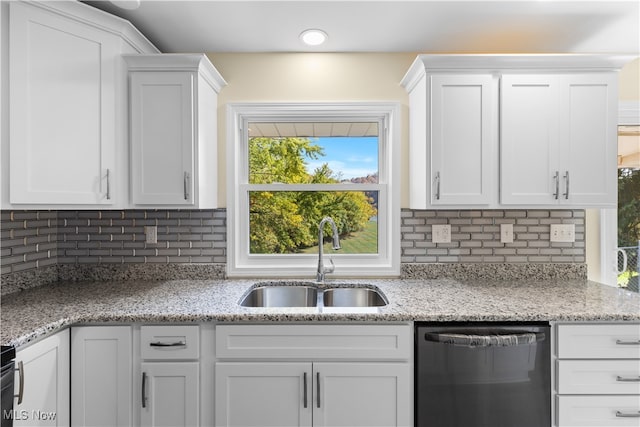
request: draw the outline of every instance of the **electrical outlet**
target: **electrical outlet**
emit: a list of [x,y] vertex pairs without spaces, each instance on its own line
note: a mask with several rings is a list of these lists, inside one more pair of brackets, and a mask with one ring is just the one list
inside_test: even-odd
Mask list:
[[550,242],[575,242],[575,224],[550,224]]
[[451,225],[447,224],[441,225],[432,225],[432,243],[451,243]]
[[145,237],[145,242],[149,244],[156,244],[157,242],[157,226],[146,226],[144,227]]
[[513,243],[514,239],[513,230],[513,224],[501,224],[500,227],[500,239],[501,243]]

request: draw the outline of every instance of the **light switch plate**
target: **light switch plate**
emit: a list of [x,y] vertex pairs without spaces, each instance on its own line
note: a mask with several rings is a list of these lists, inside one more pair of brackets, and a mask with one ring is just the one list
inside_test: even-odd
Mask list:
[[500,227],[500,239],[501,243],[513,243],[514,239],[513,230],[513,224],[501,224]]
[[447,224],[437,224],[432,226],[432,243],[451,243],[451,225]]
[[563,242],[567,243],[571,242],[575,242],[575,224],[550,224],[550,242]]

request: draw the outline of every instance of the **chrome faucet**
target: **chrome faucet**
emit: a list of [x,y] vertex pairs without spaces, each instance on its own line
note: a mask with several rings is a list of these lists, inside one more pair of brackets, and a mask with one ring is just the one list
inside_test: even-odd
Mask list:
[[327,222],[331,225],[333,236],[333,244],[332,248],[335,250],[340,249],[339,235],[336,224],[332,218],[327,216],[323,218],[319,224],[318,239],[318,243],[319,247],[318,254],[317,282],[323,282],[326,273],[331,273],[335,270],[335,266],[332,260],[329,258],[331,264],[328,268],[324,266],[323,257],[323,236],[324,238],[323,228]]

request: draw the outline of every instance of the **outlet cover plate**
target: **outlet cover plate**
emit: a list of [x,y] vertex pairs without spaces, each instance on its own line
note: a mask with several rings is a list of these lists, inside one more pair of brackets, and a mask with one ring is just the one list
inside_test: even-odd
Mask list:
[[559,242],[568,243],[575,242],[575,224],[550,224],[550,242]]
[[146,226],[144,227],[145,237],[145,242],[148,244],[156,244],[157,242],[157,226]]
[[451,243],[451,225],[447,224],[436,224],[432,226],[432,243]]
[[500,239],[501,243],[513,243],[514,239],[513,230],[513,224],[501,224],[500,227]]

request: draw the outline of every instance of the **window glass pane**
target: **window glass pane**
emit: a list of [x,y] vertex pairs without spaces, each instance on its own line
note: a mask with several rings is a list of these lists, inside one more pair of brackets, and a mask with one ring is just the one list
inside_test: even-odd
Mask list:
[[249,183],[254,184],[281,183],[295,184],[352,182],[361,183],[378,183],[378,122],[351,123],[260,123],[254,122],[249,124]]
[[640,272],[640,126],[618,126],[618,133],[618,253],[618,271],[617,284],[627,290],[640,292]]
[[[268,192],[252,190],[249,194],[250,204],[250,224],[249,245],[251,254],[287,254],[318,253],[318,226],[323,217],[328,216],[332,217],[336,223],[340,235],[342,249],[336,253],[349,254],[376,254],[378,250],[378,235],[377,208],[378,192],[345,191],[341,192],[287,191]],[[325,231],[325,249],[329,252],[331,239],[330,228],[327,224]]]

